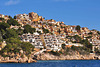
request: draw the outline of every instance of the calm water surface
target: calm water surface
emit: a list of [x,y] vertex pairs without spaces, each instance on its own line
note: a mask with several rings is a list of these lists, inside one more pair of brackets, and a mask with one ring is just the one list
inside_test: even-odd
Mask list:
[[29,63],[31,64],[26,63],[22,64],[14,63],[2,63],[1,62],[0,67],[100,67],[100,60],[67,60],[65,61],[39,61],[36,63]]

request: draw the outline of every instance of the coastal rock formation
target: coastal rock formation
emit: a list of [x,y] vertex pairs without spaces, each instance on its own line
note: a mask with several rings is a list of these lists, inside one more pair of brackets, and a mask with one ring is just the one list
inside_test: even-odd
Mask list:
[[85,55],[63,55],[57,56],[47,53],[46,54],[44,53],[42,54],[37,56],[37,60],[95,60],[96,58],[95,59],[95,54]]
[[29,58],[28,61],[28,63],[36,62],[38,61],[31,59],[33,58]]
[[25,57],[17,59],[13,58],[9,59],[9,57],[5,57],[4,59],[4,57],[0,57],[0,63],[29,63],[36,62],[38,61],[34,60],[31,58],[28,59],[28,57]]

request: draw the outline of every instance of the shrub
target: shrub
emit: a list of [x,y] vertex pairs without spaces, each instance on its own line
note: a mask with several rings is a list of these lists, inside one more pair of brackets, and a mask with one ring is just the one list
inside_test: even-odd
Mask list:
[[77,24],[76,29],[79,33],[80,32],[80,28],[82,28],[78,25]]
[[49,31],[48,29],[47,29],[43,29],[43,31],[45,34],[50,32]]
[[56,56],[60,56],[60,53],[56,51],[57,52],[51,51],[50,53]]
[[11,18],[6,22],[10,25],[16,26],[15,25],[19,26],[20,24],[14,19]]
[[33,35],[33,32],[37,31],[35,30],[37,29],[33,28],[29,25],[25,25],[24,27],[24,31],[22,32],[27,33],[32,33]]
[[65,44],[62,44],[62,49],[65,49]]

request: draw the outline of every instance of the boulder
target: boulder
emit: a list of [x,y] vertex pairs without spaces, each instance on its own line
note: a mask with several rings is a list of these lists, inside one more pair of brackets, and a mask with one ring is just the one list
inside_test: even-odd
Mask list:
[[36,62],[38,61],[31,59],[33,58],[29,58],[28,61],[28,63]]

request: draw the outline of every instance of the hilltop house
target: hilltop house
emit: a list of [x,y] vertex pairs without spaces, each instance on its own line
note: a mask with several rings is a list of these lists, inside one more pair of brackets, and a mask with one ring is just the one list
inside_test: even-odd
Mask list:
[[1,17],[0,22],[2,22],[2,19],[3,17],[6,23],[9,18],[9,16],[0,14],[0,19]]
[[30,14],[29,12],[29,17],[33,22],[36,21],[44,21],[44,18],[42,16],[38,16],[38,14],[33,12],[31,12]]

